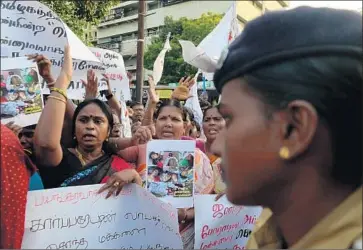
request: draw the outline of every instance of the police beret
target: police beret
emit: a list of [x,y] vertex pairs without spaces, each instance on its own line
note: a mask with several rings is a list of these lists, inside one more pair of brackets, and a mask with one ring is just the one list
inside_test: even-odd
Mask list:
[[221,55],[214,76],[214,83],[217,89],[220,93],[224,84],[230,80],[265,66],[283,61],[309,56],[334,55],[344,55],[362,58],[362,15],[358,12],[328,8],[314,8],[305,6],[289,10],[273,11],[265,14],[249,22],[245,27],[243,31],[230,45]]

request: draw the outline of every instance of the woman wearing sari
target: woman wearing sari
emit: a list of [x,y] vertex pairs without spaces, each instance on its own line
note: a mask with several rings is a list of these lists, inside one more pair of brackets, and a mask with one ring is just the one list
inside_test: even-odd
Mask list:
[[27,194],[29,187],[30,178],[36,170],[35,166],[31,162],[29,158],[24,151],[22,146],[13,131],[1,123],[1,163],[0,167],[1,171],[0,208],[0,220],[1,224],[0,237],[0,249],[20,249],[21,247],[24,230],[26,204],[27,198]]
[[[185,132],[186,124],[186,113],[178,100],[169,100],[160,106],[155,115],[155,138],[163,140],[181,140],[181,139]],[[200,149],[196,148],[194,160],[195,179],[194,190],[196,194],[212,194],[214,185],[213,171],[208,158]],[[178,215],[180,226],[180,230],[184,245],[184,249],[194,249],[194,208],[189,208],[187,209],[178,209]],[[146,143],[145,145],[134,146],[121,151],[117,154],[129,162],[135,162],[138,167],[138,171],[143,171],[143,179],[146,180]]]
[[225,121],[218,111],[217,107],[209,106],[204,110],[203,119],[203,131],[206,138],[205,146],[206,152],[212,166],[214,174],[215,182],[214,193],[218,194],[222,194],[225,190],[226,186],[222,180],[221,167],[220,168],[221,162],[221,158],[211,153],[211,146],[217,136],[225,127]]
[[[60,145],[63,123],[66,111],[67,99],[66,91],[71,80],[72,70],[72,61],[69,51],[69,47],[65,46],[65,60],[64,65],[58,78],[53,87],[41,115],[35,131],[34,142],[37,164],[43,166],[42,171],[43,182],[46,188],[51,188],[71,186],[96,184],[110,182],[116,187],[122,184],[121,181],[126,175],[133,180],[138,180],[139,176],[135,170],[131,169],[125,161],[118,157],[110,154],[106,146],[113,124],[113,118],[111,110],[105,103],[97,99],[93,99],[87,100],[79,104],[74,112],[72,124],[73,146],[69,148]],[[123,141],[125,145],[132,145],[133,139],[117,139]],[[118,176],[120,181],[116,181]]]

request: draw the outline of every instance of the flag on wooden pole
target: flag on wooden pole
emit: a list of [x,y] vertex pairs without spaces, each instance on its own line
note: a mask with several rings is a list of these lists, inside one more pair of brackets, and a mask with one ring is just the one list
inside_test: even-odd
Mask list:
[[170,42],[169,41],[171,33],[169,32],[168,34],[163,48],[156,59],[153,66],[153,78],[156,86],[160,80],[162,76],[164,64],[165,54],[170,50],[171,50]]

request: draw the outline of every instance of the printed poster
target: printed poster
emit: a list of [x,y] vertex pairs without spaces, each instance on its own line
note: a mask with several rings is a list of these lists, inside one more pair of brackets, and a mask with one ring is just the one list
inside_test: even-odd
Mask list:
[[39,76],[37,64],[23,57],[18,58],[1,58],[1,123],[5,124],[12,121],[21,127],[32,125],[37,123],[43,108],[43,102],[41,89],[41,85],[39,81]]
[[221,197],[217,202],[215,199],[216,195],[194,195],[195,219],[195,249],[244,249],[255,225],[262,211],[262,207],[258,206],[236,206],[230,203],[225,196]]
[[162,202],[144,189],[134,184],[124,186],[120,196],[104,199],[107,192],[103,194],[97,194],[102,185],[95,185],[71,187],[34,191],[28,193],[26,209],[25,231],[22,244],[22,249],[182,249],[182,243],[178,228],[177,215],[177,210],[170,205]]
[[193,207],[194,181],[194,163],[195,141],[154,140],[147,143],[147,177],[146,184],[147,188],[151,193],[165,202],[169,203],[177,208],[186,208]]
[[[67,92],[69,99],[84,100],[85,90],[80,79],[87,80],[87,69],[94,69],[99,80],[99,90],[103,90],[108,87],[101,79],[105,69],[102,64],[86,45],[79,39],[57,15],[45,5],[37,1],[1,1],[1,14],[2,18],[1,27],[1,50],[7,57],[23,57],[30,54],[42,54],[48,57],[52,64],[52,73],[56,79],[61,71],[64,53],[64,46],[69,42],[73,63],[73,71],[72,80],[68,88]],[[43,94],[49,94],[49,90],[44,82],[42,78],[41,79]]]
[[89,47],[89,48],[100,61],[105,69],[105,73],[108,77],[110,79],[110,83],[112,90],[111,90],[117,99],[121,101],[131,100],[131,95],[129,85],[129,80],[127,76],[127,73],[125,69],[124,61],[122,55],[116,52],[109,50],[99,48]]

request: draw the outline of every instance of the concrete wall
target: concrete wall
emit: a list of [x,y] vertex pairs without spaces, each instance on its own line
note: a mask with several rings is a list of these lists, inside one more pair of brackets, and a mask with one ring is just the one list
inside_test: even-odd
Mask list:
[[[178,19],[182,17],[186,17],[191,19],[195,19],[200,17],[204,13],[210,12],[217,13],[225,13],[232,1],[188,1],[182,3],[156,9],[148,11],[145,20],[145,29],[163,26],[164,24],[164,18],[167,16],[171,16],[175,19]],[[112,36],[119,34],[124,34],[132,32],[137,32],[137,15],[133,15],[128,17],[110,21],[103,23],[98,26],[98,38],[102,38]]]
[[[146,46],[151,43],[152,36],[148,36],[147,30],[154,28],[160,27],[164,25],[164,18],[167,16],[172,16],[175,20],[184,17],[191,19],[199,18],[204,13],[210,12],[224,14],[231,5],[233,1],[223,0],[225,1],[186,1],[181,3],[159,8],[148,10],[145,19],[145,44]],[[98,44],[109,42],[112,36],[122,36],[122,42],[120,42],[120,52],[124,57],[126,67],[130,70],[136,68],[136,60],[137,32],[138,28],[137,21],[138,15],[134,14],[123,18],[107,21],[100,24],[97,29],[97,34]],[[242,29],[245,23],[261,15],[263,10],[261,1],[237,1],[237,13],[239,17],[241,27]],[[280,2],[284,4],[288,5],[290,1],[263,1],[264,8],[268,11],[276,10],[283,8]],[[129,7],[137,9],[138,1],[129,1],[121,3],[113,8],[124,7]],[[148,6],[152,4],[156,7],[157,0],[152,1],[148,1]]]

